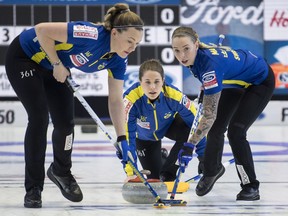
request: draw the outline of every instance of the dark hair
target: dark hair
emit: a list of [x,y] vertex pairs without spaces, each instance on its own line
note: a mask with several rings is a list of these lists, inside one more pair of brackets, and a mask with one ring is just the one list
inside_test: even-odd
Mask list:
[[159,73],[161,76],[163,80],[164,78],[164,70],[159,60],[155,59],[150,59],[145,61],[141,64],[141,65],[139,69],[139,80],[141,81],[143,76],[146,71],[151,70],[155,71]]
[[140,31],[143,31],[143,27],[144,23],[140,17],[136,14],[134,12],[130,11],[128,4],[122,3],[118,3],[110,8],[109,8],[104,18],[104,24],[103,24],[106,29],[110,31],[114,28],[115,28],[120,32],[123,30],[127,30],[127,28],[132,27],[133,27]]
[[168,95],[166,89],[166,84],[164,78],[165,78],[164,70],[159,60],[155,59],[151,59],[144,61],[141,65],[139,69],[139,80],[141,81],[143,76],[146,71],[151,70],[159,73],[162,78],[163,81],[164,79],[163,85],[164,94],[167,95]]

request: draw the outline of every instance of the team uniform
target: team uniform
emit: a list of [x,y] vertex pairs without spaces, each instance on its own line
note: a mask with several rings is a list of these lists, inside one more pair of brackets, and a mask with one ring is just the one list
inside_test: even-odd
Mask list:
[[[173,85],[165,84],[159,96],[155,101],[151,102],[148,97],[144,94],[143,89],[139,82],[132,85],[124,94],[124,102],[126,115],[127,133],[130,148],[134,151],[137,149],[137,154],[143,169],[151,170],[151,175],[147,176],[150,178],[159,179],[160,176],[164,177],[166,181],[175,179],[177,170],[179,166],[175,164],[179,150],[180,150],[184,142],[187,142],[196,111],[195,107],[189,98]],[[165,136],[177,142],[173,146],[165,163],[162,165],[161,154],[161,141]],[[196,152],[199,157],[203,157],[206,142],[206,138],[203,138],[197,146]]]
[[[110,49],[110,32],[105,29],[103,25],[98,25],[88,22],[72,22],[68,24],[68,30],[67,34],[68,36],[67,43],[61,43],[57,42],[55,46],[58,55],[62,63],[68,68],[76,68],[84,72],[89,73],[107,69],[115,79],[124,79],[124,74],[126,70],[126,66],[127,58],[123,59],[116,54],[112,55],[109,55]],[[36,38],[36,34],[34,28],[24,32],[20,36],[20,44],[27,56],[44,68],[49,70],[53,70],[53,68],[45,53],[41,48]]]
[[207,145],[205,151],[204,165],[205,169],[204,176],[215,176],[221,168],[221,162],[223,150],[224,139],[224,135],[228,126],[228,131],[227,135],[231,146],[242,187],[250,187],[258,189],[260,183],[256,178],[251,150],[248,142],[246,139],[246,133],[249,128],[261,113],[271,98],[275,84],[274,75],[272,70],[263,58],[245,50],[233,50],[229,48],[221,48],[198,49],[194,64],[189,67],[194,76],[198,78],[204,87],[204,95],[210,95],[222,91],[218,107],[217,117],[207,136]]
[[[54,158],[53,165],[56,175],[66,176],[70,174],[72,145],[74,136],[74,103],[73,94],[65,84],[56,81],[53,75],[53,68],[47,56],[40,46],[36,36],[35,29],[32,28],[21,33],[11,44],[7,53],[6,64],[6,69],[8,77],[18,97],[23,104],[28,114],[28,124],[25,136],[25,187],[27,192],[36,185],[43,189],[45,174],[44,165],[46,145],[46,136],[49,120],[48,113],[50,113],[54,128],[52,138]],[[55,42],[55,48],[60,60],[65,67],[70,68],[75,68],[88,73],[107,69],[110,76],[116,79],[123,80],[127,64],[127,58],[123,59],[116,54],[109,54],[110,48],[110,32],[105,29],[102,25],[98,25],[88,22],[72,22],[68,24],[68,38],[67,43]]]

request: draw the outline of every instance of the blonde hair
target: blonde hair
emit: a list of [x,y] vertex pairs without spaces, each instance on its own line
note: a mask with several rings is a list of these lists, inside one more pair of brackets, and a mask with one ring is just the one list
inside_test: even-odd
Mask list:
[[189,27],[186,27],[182,26],[175,29],[172,35],[172,39],[176,38],[177,37],[189,37],[194,43],[198,42],[199,44],[199,48],[206,49],[217,48],[221,47],[220,48],[230,49],[230,47],[224,46],[220,46],[212,43],[206,44],[200,41],[199,37],[197,33],[193,28]]
[[122,3],[118,3],[116,4],[110,8],[108,10],[105,16],[104,15],[104,20],[103,24],[106,29],[110,31],[114,28],[121,32],[123,30],[127,30],[128,27],[133,27],[140,31],[143,31],[144,22],[143,21],[138,15],[131,11],[130,10],[128,4]]

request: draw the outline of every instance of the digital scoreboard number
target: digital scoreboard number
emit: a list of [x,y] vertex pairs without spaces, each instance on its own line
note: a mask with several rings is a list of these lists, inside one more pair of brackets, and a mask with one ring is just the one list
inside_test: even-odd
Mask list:
[[[150,8],[146,6],[141,6],[139,10],[146,13],[141,13],[141,17],[145,23],[144,36],[139,50],[137,54],[139,53],[140,61],[137,62],[137,65],[149,58],[156,58],[160,60],[162,64],[167,65],[179,65],[179,62],[175,58],[171,46],[171,37],[174,29],[179,26],[180,22],[179,17],[179,13],[180,7],[176,5],[172,6],[162,6],[152,7]],[[129,55],[129,63],[132,63],[131,60],[134,60],[133,57],[137,56],[135,52],[132,57],[132,59]]]

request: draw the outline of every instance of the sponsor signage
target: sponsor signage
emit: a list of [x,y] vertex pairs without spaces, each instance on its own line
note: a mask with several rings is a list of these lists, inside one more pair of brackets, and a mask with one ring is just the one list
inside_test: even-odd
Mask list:
[[275,3],[275,0],[265,0],[264,19],[265,17],[264,26],[264,40],[271,41],[280,40],[288,40],[288,1],[286,0],[277,0]]
[[23,106],[20,101],[12,102],[2,101],[0,104],[0,127],[3,126],[26,126],[28,121],[27,113],[26,112]]
[[[189,26],[196,30],[201,41],[205,43],[211,43],[218,44],[220,34],[224,34],[225,38],[223,41],[223,45],[231,47],[235,49],[240,48],[249,50],[257,54],[263,55],[264,51],[263,46],[263,21],[264,1],[260,0],[241,1],[213,0],[184,0],[181,2],[180,25]],[[184,69],[183,72],[184,93],[188,95],[197,95],[198,89],[193,88],[191,83],[195,83],[198,84],[193,76],[189,71]]]
[[253,125],[272,125],[279,126],[283,125],[284,126],[288,126],[288,101],[270,101],[262,113],[258,118]]
[[185,25],[192,26],[197,32],[200,38],[205,42],[210,42],[217,43],[219,34],[223,34],[227,37],[223,40],[224,45],[228,45],[234,48],[240,47],[247,48],[253,52],[255,50],[257,54],[263,50],[263,18],[264,2],[261,0],[239,1],[211,0],[197,0],[193,1],[187,0],[183,0],[181,6],[180,21],[181,25]]
[[[163,66],[164,71],[165,75],[165,81],[170,84],[172,84],[182,91],[183,82],[182,73],[182,67],[180,66]],[[128,89],[134,83],[139,81],[139,66],[128,66],[127,72],[126,72],[125,76],[124,87],[124,91]]]
[[[105,70],[94,73],[85,73],[79,70],[73,68],[71,71],[72,76],[76,83],[80,85],[79,92],[84,96],[108,96],[108,72]],[[166,82],[174,85],[181,90],[183,85],[182,78],[182,66],[163,66],[165,73],[165,78]],[[0,97],[17,97],[8,79],[4,66],[0,66]],[[128,66],[127,71],[125,75],[124,86],[124,91],[128,88],[134,83],[138,81],[139,66]]]
[[275,76],[275,86],[276,88],[274,94],[281,95],[287,95],[288,91],[288,45],[287,41],[266,41],[265,44],[265,55],[267,60],[274,72]]

